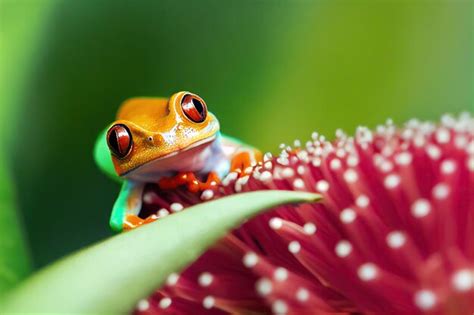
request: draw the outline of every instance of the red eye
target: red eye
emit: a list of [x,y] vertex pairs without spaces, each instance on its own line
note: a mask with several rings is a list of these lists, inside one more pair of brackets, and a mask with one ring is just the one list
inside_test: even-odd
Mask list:
[[132,136],[129,130],[125,125],[121,124],[113,125],[109,130],[107,134],[107,142],[110,150],[113,154],[119,158],[124,158],[130,152],[132,145]]
[[186,94],[183,98],[181,102],[181,106],[184,113],[191,121],[198,123],[202,122],[206,119],[207,115],[207,108],[205,103],[200,97],[190,94]]

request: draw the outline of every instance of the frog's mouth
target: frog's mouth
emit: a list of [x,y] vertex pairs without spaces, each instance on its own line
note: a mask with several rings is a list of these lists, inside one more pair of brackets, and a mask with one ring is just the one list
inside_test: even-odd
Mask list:
[[212,154],[212,145],[218,136],[215,135],[193,143],[182,149],[170,153],[152,160],[146,163],[136,167],[122,174],[121,177],[145,183],[156,182],[162,177],[171,176],[179,172],[195,172],[204,169],[206,162]]

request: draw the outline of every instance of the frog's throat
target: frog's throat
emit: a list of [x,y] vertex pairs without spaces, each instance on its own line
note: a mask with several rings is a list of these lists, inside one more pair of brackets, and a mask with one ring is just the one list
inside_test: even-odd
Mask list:
[[[179,155],[191,150],[196,149],[200,147],[204,147],[212,143],[218,138],[219,134],[216,134],[201,140],[195,142],[182,149],[178,150],[151,160],[143,164],[137,166],[132,169],[128,170],[124,173],[120,174],[120,177],[124,178],[128,178],[139,170],[148,166],[155,163],[160,163],[160,161],[165,161]],[[167,171],[174,171],[176,170],[170,169]]]

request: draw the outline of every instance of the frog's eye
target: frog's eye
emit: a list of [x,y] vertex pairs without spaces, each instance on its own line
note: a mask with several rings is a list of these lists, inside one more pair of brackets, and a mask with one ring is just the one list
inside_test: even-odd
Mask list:
[[190,94],[186,94],[183,98],[181,102],[181,106],[183,111],[187,118],[194,122],[199,123],[203,122],[207,116],[207,108],[205,103],[200,97]]
[[128,155],[131,149],[132,145],[132,136],[129,130],[125,125],[121,124],[113,125],[109,130],[107,134],[107,142],[110,150],[113,154],[119,158],[123,158]]

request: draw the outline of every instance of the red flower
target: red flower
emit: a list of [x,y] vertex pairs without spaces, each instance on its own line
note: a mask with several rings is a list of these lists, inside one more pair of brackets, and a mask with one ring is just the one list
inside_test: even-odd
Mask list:
[[[247,171],[248,175],[238,178],[236,173],[228,174],[217,192],[203,191],[201,199],[206,200],[240,192],[269,189],[317,191],[324,196],[322,203],[284,206],[250,220],[216,245],[180,274],[171,274],[166,285],[148,298],[138,302],[136,314],[247,314],[264,313],[287,314],[360,313],[383,314],[472,314],[474,310],[474,119],[465,113],[457,119],[446,115],[438,125],[411,120],[399,130],[390,122],[372,131],[359,127],[354,138],[337,131],[337,140],[330,143],[316,133],[303,149],[297,140],[294,149],[283,145],[281,154],[273,159],[268,153],[263,164]],[[156,185],[149,184],[146,190],[142,215],[156,214],[162,216],[202,201],[199,197],[184,190],[161,192]]]

